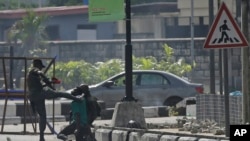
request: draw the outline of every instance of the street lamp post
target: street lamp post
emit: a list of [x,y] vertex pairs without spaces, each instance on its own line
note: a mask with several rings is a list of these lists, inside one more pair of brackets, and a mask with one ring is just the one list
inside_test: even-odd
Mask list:
[[126,22],[126,37],[125,54],[125,72],[126,82],[125,80],[126,88],[126,95],[123,99],[123,101],[135,101],[135,98],[133,96],[132,72],[132,52],[131,35],[131,4],[130,0],[125,0],[126,8],[125,6]]

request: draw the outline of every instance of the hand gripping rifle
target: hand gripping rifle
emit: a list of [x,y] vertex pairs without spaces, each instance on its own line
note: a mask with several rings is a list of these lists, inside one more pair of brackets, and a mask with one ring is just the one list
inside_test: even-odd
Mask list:
[[52,84],[49,80],[45,75],[46,74],[52,65],[55,61],[57,57],[56,55],[50,62],[46,68],[45,69],[43,73],[44,75],[40,75],[43,77],[43,81],[45,82],[47,86],[54,90],[55,90],[55,89]]

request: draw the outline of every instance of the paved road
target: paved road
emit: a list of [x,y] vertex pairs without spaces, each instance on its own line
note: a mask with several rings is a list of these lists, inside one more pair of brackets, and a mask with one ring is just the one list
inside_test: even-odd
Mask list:
[[[30,134],[22,135],[23,128],[24,130],[24,125],[22,124],[18,124],[16,125],[5,125],[4,128],[4,132],[19,132],[15,134],[5,134],[7,133],[0,134],[0,141],[37,141],[39,140],[39,136],[36,132],[35,134],[31,124],[27,124],[26,131]],[[146,123],[159,124],[157,125],[168,124],[176,124],[177,122],[176,118],[183,118],[181,117],[159,117],[157,118],[146,118]],[[47,133],[45,137],[46,141],[59,141],[56,137],[56,135],[52,134],[51,133],[48,127],[46,129],[46,133]],[[111,120],[97,120],[93,123],[96,127],[101,126],[109,126],[111,122]],[[55,131],[60,131],[60,130],[63,126],[68,125],[68,122],[55,122]],[[176,133],[179,132],[178,129],[150,129],[151,131],[168,132]],[[210,136],[215,136],[212,134],[205,134],[203,135]],[[191,133],[185,132],[181,132],[184,133],[189,134]],[[220,137],[224,137],[224,135],[220,136]],[[0,126],[1,128],[3,127],[1,126]],[[10,140],[7,139],[9,138]]]
[[[0,141],[9,141],[6,139],[10,137],[11,141],[29,141],[27,140],[34,141],[38,141],[39,139],[38,133],[34,135],[34,131],[32,125],[27,123],[26,130],[29,134],[30,131],[30,134],[22,135],[22,131],[24,131],[24,125],[22,124],[16,124],[14,125],[5,125],[4,127],[4,131],[5,133],[0,135]],[[160,124],[165,122],[172,123],[172,124],[176,123],[176,117],[163,117],[159,118],[146,118],[146,122],[149,123]],[[96,120],[93,124],[98,127],[99,126],[109,126],[111,122],[111,120]],[[48,133],[45,138],[46,138],[46,141],[57,141],[56,135],[50,134],[51,133],[48,127],[46,127],[46,131],[44,132]],[[68,125],[68,122],[55,122],[55,131],[60,131],[60,130],[63,126]],[[5,134],[8,132],[18,132],[15,134]],[[38,124],[37,125],[38,127]]]

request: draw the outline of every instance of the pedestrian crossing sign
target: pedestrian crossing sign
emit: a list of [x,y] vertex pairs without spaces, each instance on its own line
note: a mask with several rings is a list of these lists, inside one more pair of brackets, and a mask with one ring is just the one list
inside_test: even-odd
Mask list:
[[225,3],[223,2],[220,7],[216,17],[210,29],[207,37],[204,44],[204,48],[225,48],[244,47],[248,47],[248,42],[243,34],[240,29],[238,25],[229,11]]

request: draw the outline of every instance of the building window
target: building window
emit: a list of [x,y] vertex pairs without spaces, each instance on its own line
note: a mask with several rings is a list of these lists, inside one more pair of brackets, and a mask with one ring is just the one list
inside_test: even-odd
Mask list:
[[47,26],[45,30],[48,36],[48,40],[60,40],[59,30],[59,26],[57,25],[49,25],[51,26]]
[[96,25],[89,24],[87,25],[78,25],[77,28],[77,40],[95,40],[97,39],[96,30]]

